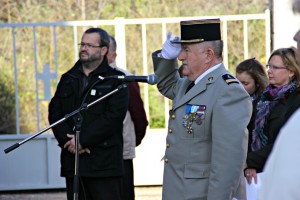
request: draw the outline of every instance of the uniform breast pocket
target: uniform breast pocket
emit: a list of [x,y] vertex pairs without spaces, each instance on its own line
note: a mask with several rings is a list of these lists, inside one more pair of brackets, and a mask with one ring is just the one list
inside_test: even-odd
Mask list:
[[206,133],[206,124],[204,119],[201,124],[198,124],[196,123],[192,125],[193,132],[192,133],[192,137],[195,139],[205,139],[207,134]]

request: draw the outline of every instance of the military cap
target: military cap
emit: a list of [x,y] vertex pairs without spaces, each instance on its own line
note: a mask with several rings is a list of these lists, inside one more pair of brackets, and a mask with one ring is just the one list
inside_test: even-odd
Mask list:
[[180,21],[181,33],[181,39],[178,41],[173,41],[173,43],[198,43],[206,41],[210,41],[221,40],[220,19],[205,19],[201,20]]

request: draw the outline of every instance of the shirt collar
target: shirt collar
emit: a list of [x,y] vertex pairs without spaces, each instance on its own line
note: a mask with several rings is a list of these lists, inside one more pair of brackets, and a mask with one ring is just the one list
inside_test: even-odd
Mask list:
[[196,84],[208,74],[213,71],[220,67],[222,63],[220,63],[210,68],[202,74],[194,81],[195,83]]

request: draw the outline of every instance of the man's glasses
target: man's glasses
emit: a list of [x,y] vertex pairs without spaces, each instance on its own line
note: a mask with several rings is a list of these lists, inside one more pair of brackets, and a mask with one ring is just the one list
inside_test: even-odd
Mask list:
[[85,47],[90,48],[96,48],[101,47],[103,46],[99,46],[87,43],[80,43],[77,45],[81,48]]
[[285,67],[280,67],[268,64],[266,66],[267,71],[268,70],[270,70],[275,71],[281,69],[288,69]]

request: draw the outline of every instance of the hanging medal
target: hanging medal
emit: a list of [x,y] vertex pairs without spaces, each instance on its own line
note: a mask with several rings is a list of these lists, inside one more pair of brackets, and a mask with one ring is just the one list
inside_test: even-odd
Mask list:
[[187,105],[186,108],[185,114],[183,118],[183,126],[186,128],[187,127],[189,123],[187,122],[189,122],[189,118],[190,118],[189,114],[191,110],[191,105]]
[[195,121],[197,125],[201,125],[203,120],[205,117],[206,106],[204,105],[192,105],[188,104],[186,107],[186,111],[184,116],[183,119],[183,126],[187,129],[187,133],[191,134],[193,133],[193,129],[192,126],[194,121]]
[[195,120],[198,125],[201,125],[203,120],[205,117],[206,106],[204,105],[199,105],[196,116],[196,119]]

